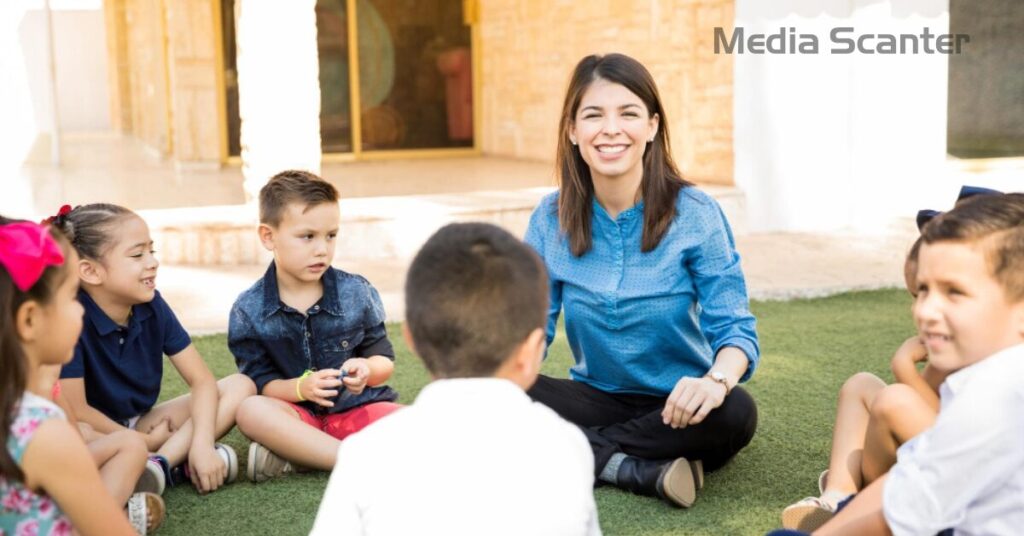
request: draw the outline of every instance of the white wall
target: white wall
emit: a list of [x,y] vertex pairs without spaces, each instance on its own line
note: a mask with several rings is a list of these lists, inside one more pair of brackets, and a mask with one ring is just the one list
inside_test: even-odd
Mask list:
[[[55,1],[51,2],[54,37],[60,125],[64,132],[109,130],[110,126],[108,79],[104,16],[101,0]],[[19,3],[22,9],[14,14],[17,21],[18,48],[22,56],[32,96],[32,106],[38,125],[45,130],[49,128],[50,121],[48,56],[45,12],[41,1],[24,0]]]
[[948,208],[963,178],[950,173],[946,158],[947,57],[939,54],[873,55],[833,55],[829,32],[836,26],[853,26],[856,33],[920,33],[926,25],[932,33],[948,33],[948,0],[736,0],[736,27],[744,27],[747,33],[776,33],[781,26],[817,35],[820,47],[818,55],[735,54],[734,119],[736,183],[747,195],[748,223],[751,231],[814,231],[849,229],[866,231],[882,229],[898,218],[912,218],[920,208]]
[[319,173],[321,162],[319,61],[315,7],[315,0],[290,0],[286,2],[267,2],[263,0],[236,0],[235,9],[239,103],[244,184],[248,199],[253,200],[272,175],[284,169],[301,169]]
[[[52,111],[45,12],[43,0],[6,0],[0,3],[0,128],[0,214],[29,217],[33,193],[29,179],[19,171],[29,156],[48,162]],[[110,128],[105,35],[102,0],[52,0],[54,36],[60,125],[63,132],[106,130]]]

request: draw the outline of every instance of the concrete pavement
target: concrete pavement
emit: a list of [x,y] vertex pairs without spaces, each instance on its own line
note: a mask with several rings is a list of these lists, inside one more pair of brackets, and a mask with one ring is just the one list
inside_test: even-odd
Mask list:
[[[914,224],[909,220],[881,235],[831,234],[795,234],[789,233],[755,234],[736,237],[750,295],[753,299],[774,300],[823,296],[853,290],[903,286],[902,269],[905,254],[917,234]],[[158,276],[158,288],[177,313],[184,326],[193,334],[225,332],[230,308],[236,296],[263,275],[266,266],[224,266],[204,267],[163,265]],[[400,321],[404,318],[403,287],[408,263],[400,260],[364,260],[343,258],[335,266],[367,277],[380,292],[390,321]]]

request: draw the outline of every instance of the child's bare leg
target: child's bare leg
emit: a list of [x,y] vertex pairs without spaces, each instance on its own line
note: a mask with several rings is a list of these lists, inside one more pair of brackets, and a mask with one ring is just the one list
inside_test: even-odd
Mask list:
[[113,498],[120,504],[125,504],[132,493],[137,482],[145,467],[148,452],[144,441],[140,435],[133,431],[124,430],[98,437],[87,445],[90,452],[99,469],[101,478]]
[[87,444],[94,440],[106,435],[99,432],[96,432],[94,428],[90,425],[81,421],[77,421],[77,425],[80,433]]
[[340,441],[303,421],[295,410],[284,401],[264,396],[256,396],[247,399],[240,406],[237,417],[238,426],[244,435],[266,447],[279,456],[300,466],[330,471],[334,466]]
[[911,387],[901,384],[894,384],[885,387],[876,397],[871,407],[869,424],[867,430],[861,471],[866,485],[888,472],[896,460],[896,449],[905,442],[933,425],[937,415],[936,411],[923,400]]
[[862,488],[861,461],[869,419],[869,409],[875,396],[885,387],[885,383],[873,374],[861,372],[850,377],[844,384],[840,391],[831,451],[828,480],[825,491],[835,491],[847,494],[855,493]]
[[[174,433],[156,452],[165,457],[171,466],[176,466],[187,459],[192,439],[191,396],[186,394],[164,403],[154,408],[141,419],[137,429],[144,430],[166,419],[170,421]],[[250,378],[241,374],[235,374],[218,380],[218,407],[216,412],[214,433],[216,438],[220,438],[228,432],[235,423],[235,415],[242,400],[255,394],[255,387]]]

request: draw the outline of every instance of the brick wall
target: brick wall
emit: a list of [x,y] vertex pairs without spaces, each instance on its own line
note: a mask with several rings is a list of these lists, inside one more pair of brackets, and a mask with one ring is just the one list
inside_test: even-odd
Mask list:
[[732,27],[735,0],[593,0],[584,3],[567,0],[479,0],[481,63],[482,144],[484,153],[519,158],[553,160],[561,103],[572,68],[585,54],[619,52],[638,58],[652,73],[663,99],[676,158],[687,178],[704,183],[733,184],[732,120],[732,58],[713,54],[713,27]]

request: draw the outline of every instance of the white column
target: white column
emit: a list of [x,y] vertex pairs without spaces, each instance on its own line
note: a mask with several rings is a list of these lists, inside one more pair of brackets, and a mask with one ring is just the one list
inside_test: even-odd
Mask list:
[[854,34],[920,34],[926,26],[931,34],[949,33],[947,0],[823,0],[811,2],[804,0],[736,0],[736,24],[748,33],[778,33],[780,27],[818,36],[819,54],[734,54],[734,140],[736,184],[746,193],[750,231],[817,231],[841,229],[880,230],[898,219],[913,218],[919,208],[948,207],[958,191],[945,168],[948,56],[940,54],[834,54],[830,33],[836,27],[854,27]]
[[321,161],[319,76],[315,0],[268,1],[264,0],[238,0],[236,5],[237,55],[243,172],[247,197],[252,201],[271,175],[286,169],[302,169],[319,173]]

